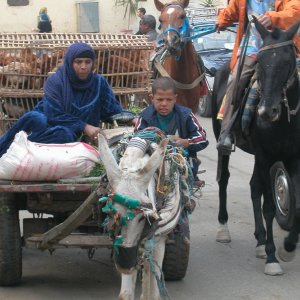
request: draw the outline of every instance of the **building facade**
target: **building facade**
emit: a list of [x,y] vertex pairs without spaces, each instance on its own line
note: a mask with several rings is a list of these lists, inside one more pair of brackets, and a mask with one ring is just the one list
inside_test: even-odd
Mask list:
[[[37,18],[40,8],[44,6],[48,8],[48,14],[52,21],[53,32],[96,32],[119,33],[126,29],[130,29],[134,32],[137,28],[139,20],[134,16],[124,18],[125,7],[114,7],[115,0],[34,0],[2,0],[0,3],[0,10],[2,13],[0,20],[0,32],[30,32],[37,28]],[[144,7],[148,13],[158,17],[159,13],[156,9],[153,0],[145,0],[139,2],[139,7]],[[203,1],[197,0],[191,0],[189,5],[194,7],[199,5]],[[171,2],[168,0],[160,0],[164,3]],[[219,0],[221,4],[226,1]]]

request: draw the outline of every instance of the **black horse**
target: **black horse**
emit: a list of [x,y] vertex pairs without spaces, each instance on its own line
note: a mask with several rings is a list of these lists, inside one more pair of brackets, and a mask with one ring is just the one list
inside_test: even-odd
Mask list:
[[[242,135],[240,125],[242,110],[238,111],[234,126],[237,137],[237,146],[243,150],[255,155],[255,161],[253,173],[250,183],[255,223],[255,236],[257,240],[256,257],[266,257],[265,273],[269,275],[278,275],[283,273],[275,254],[275,248],[272,225],[275,216],[276,208],[273,198],[270,171],[274,173],[279,162],[290,176],[290,193],[294,200],[293,220],[290,231],[278,253],[281,259],[285,261],[291,260],[294,256],[300,230],[300,109],[300,91],[293,38],[300,26],[299,22],[286,31],[275,28],[272,32],[267,31],[254,17],[254,23],[262,38],[264,43],[257,57],[257,78],[259,87],[260,99],[249,135]],[[227,226],[228,217],[227,208],[227,187],[229,176],[229,156],[218,153],[218,171],[217,178],[219,186],[219,213],[218,218],[220,226],[217,236],[217,242],[230,242],[231,238]],[[215,135],[217,139],[220,132],[220,124],[216,117],[224,95],[230,67],[226,65],[216,75],[213,91],[212,101],[213,125]],[[261,201],[262,194],[264,199],[262,206]],[[263,216],[266,223],[266,230],[263,221]]]

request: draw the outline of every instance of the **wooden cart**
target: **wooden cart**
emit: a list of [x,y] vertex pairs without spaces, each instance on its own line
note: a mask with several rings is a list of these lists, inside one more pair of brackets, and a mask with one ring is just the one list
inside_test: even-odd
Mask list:
[[[62,247],[77,247],[89,249],[90,253],[99,247],[111,247],[112,243],[101,227],[103,216],[97,200],[102,194],[106,194],[109,190],[106,177],[75,180],[67,179],[54,182],[30,182],[0,181],[0,286],[11,286],[20,283],[22,275],[22,247],[53,250]],[[105,76],[112,86],[113,90],[125,107],[129,106],[129,101],[133,95],[148,95],[151,73],[148,67],[148,58],[153,46],[142,37],[129,35],[95,34],[34,34],[0,34],[0,134],[4,133],[21,115],[33,108],[43,95],[42,87],[49,73],[53,72],[62,63],[65,52],[68,46],[77,41],[83,41],[88,43],[95,49],[97,56],[96,71]],[[23,219],[23,236],[20,235],[19,212],[23,210],[29,211],[34,217]],[[43,214],[51,215],[43,218]],[[115,139],[115,134],[110,137]]]

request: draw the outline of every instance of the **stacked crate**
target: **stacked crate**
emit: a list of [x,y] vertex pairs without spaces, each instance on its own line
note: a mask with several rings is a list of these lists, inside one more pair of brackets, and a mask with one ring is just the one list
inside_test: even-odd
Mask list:
[[62,64],[66,49],[72,44],[79,41],[85,42],[92,46],[96,53],[96,60],[95,71],[105,76],[124,107],[128,107],[132,98],[136,95],[148,96],[151,76],[151,71],[148,64],[150,53],[153,49],[152,43],[147,42],[145,37],[136,35],[114,34],[92,34],[40,33],[16,33],[12,34],[0,34],[0,134],[6,131],[14,121],[27,111],[32,109],[43,96],[43,85],[48,76],[52,73]]

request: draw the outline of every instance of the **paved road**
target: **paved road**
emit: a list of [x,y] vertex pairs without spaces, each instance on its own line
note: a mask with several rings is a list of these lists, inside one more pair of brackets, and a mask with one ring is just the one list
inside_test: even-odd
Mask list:
[[[248,184],[251,176],[253,158],[239,150],[231,156],[231,176],[228,190],[230,219],[229,226],[231,232],[232,240],[231,244],[220,244],[215,241],[216,230],[217,226],[218,188],[215,179],[217,157],[210,119],[201,119],[201,123],[207,130],[210,142],[210,146],[201,153],[202,167],[208,171],[202,176],[206,183],[201,196],[197,201],[197,206],[194,213],[191,217],[191,247],[189,268],[184,280],[177,282],[168,282],[167,286],[171,299],[178,300],[283,300],[287,299],[294,300],[300,299],[300,252],[298,246],[296,259],[291,263],[282,263],[285,274],[278,277],[271,277],[263,274],[265,261],[255,258],[255,247],[253,214]],[[46,252],[23,249],[23,282],[21,286],[13,288],[0,288],[0,300],[41,300],[59,300],[72,299],[76,300],[117,299],[120,285],[120,278],[114,268],[110,258],[110,253],[107,249],[98,250],[92,260],[88,260],[86,250],[58,250],[51,256]],[[285,233],[274,223],[274,233],[277,245],[281,242]]]

